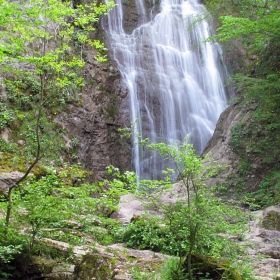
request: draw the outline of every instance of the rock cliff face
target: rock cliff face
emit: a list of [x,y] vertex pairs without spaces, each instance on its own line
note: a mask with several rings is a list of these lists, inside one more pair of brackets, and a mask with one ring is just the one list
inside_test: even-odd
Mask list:
[[228,166],[225,170],[215,178],[210,179],[208,185],[211,186],[226,184],[234,194],[234,189],[238,188],[239,181],[242,181],[243,187],[247,190],[254,190],[259,183],[262,177],[262,170],[264,167],[261,159],[253,156],[249,150],[245,151],[247,158],[251,158],[252,163],[250,171],[245,177],[240,170],[241,159],[243,155],[238,154],[233,151],[232,142],[232,128],[237,124],[241,122],[246,123],[250,123],[251,112],[254,108],[249,107],[245,108],[240,104],[234,104],[229,107],[221,114],[216,126],[216,128],[212,137],[209,141],[204,150],[203,155],[207,154],[220,164]]
[[234,154],[230,145],[231,137],[231,128],[239,121],[241,117],[241,113],[240,106],[236,105],[232,105],[225,110],[221,115],[217,123],[216,128],[212,137],[209,141],[204,150],[203,155],[208,154],[214,159],[217,163],[227,165],[228,167],[225,172],[224,172],[218,177],[212,178],[209,183],[209,186],[213,186],[217,184],[223,184],[227,179],[229,174],[234,173],[237,168],[238,162],[236,155]]
[[81,94],[82,98],[82,106],[79,107],[71,105],[70,110],[70,114],[65,113],[58,117],[58,121],[64,125],[72,138],[77,139],[78,153],[79,160],[82,162],[83,167],[94,172],[94,178],[97,179],[104,176],[106,172],[106,166],[112,164],[118,167],[122,170],[130,170],[131,160],[130,141],[120,137],[120,134],[117,128],[130,126],[127,90],[123,84],[119,73],[112,61],[108,63],[102,64],[98,63],[94,58],[94,51],[88,50],[86,54],[86,86]]

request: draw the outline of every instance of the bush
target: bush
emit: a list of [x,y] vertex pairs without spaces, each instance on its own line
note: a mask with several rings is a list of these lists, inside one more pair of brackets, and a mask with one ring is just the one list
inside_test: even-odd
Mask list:
[[168,238],[168,229],[164,225],[160,225],[159,218],[155,217],[145,216],[137,217],[133,221],[125,228],[123,232],[122,241],[127,243],[127,245],[134,248],[143,249],[149,249],[157,252],[161,251],[165,251],[164,249],[169,241]]
[[[0,279],[5,280],[9,279],[13,279],[17,276],[20,276],[20,272],[22,268],[22,264],[28,259],[28,255],[26,254],[27,244],[25,237],[19,235],[11,229],[7,232],[5,227],[1,225],[0,230]],[[3,224],[3,221],[0,222]]]

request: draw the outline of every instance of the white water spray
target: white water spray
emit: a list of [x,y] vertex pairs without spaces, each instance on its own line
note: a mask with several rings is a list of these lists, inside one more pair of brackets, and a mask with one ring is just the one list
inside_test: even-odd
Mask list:
[[[123,8],[121,0],[116,0],[116,7],[109,13],[106,29],[110,42],[110,48],[123,79],[129,90],[130,100],[131,121],[136,123],[134,129],[134,135],[140,134],[144,138],[148,138],[153,142],[165,142],[183,140],[185,136],[189,136],[189,142],[193,143],[197,153],[201,153],[212,135],[220,113],[225,109],[227,99],[224,87],[225,81],[222,77],[222,65],[221,50],[218,44],[202,42],[211,35],[211,28],[208,21],[198,18],[206,14],[205,7],[196,0],[161,0],[160,12],[154,16],[146,12],[144,0],[135,0],[138,13],[138,27],[133,30],[131,34],[125,32],[123,26]],[[140,179],[159,179],[162,170],[166,167],[161,158],[139,146],[134,144],[133,151],[134,168]]]

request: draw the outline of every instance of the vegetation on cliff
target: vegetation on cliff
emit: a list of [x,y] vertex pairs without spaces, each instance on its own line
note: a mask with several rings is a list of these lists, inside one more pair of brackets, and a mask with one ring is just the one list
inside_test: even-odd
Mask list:
[[[219,20],[219,27],[216,35],[211,38],[232,46],[239,45],[243,50],[242,60],[246,62],[244,67],[240,67],[232,78],[235,85],[236,99],[244,113],[244,118],[232,128],[232,137],[231,144],[233,150],[240,159],[240,164],[236,178],[239,188],[243,186],[248,202],[256,209],[266,205],[277,204],[280,200],[280,187],[279,183],[280,173],[279,157],[280,153],[280,123],[279,119],[280,89],[280,65],[279,61],[280,49],[280,16],[279,1],[275,0],[260,1],[256,0],[245,1],[241,0],[235,1],[228,0],[222,2],[213,0],[205,1],[208,7]],[[256,176],[257,180],[250,186],[250,176]]]

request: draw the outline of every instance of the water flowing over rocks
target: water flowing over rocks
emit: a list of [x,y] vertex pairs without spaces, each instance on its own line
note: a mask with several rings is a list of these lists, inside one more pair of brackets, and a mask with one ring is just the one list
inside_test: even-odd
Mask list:
[[[212,34],[211,26],[204,20],[193,23],[201,13],[206,13],[204,6],[198,1],[176,1],[164,0],[160,1],[159,12],[155,12],[159,6],[152,7],[149,1],[136,1],[134,5],[135,9],[128,15],[126,11],[128,6],[133,5],[133,1],[119,1],[116,7],[110,12],[103,25],[106,31],[112,57],[116,61],[124,82],[128,89],[130,102],[130,117],[134,125],[134,143],[139,134],[144,138],[148,138],[153,142],[182,141],[187,135],[199,154],[202,151],[213,132],[220,113],[225,109],[228,93],[224,86],[227,73],[223,63],[222,52],[218,44],[214,43],[200,43]],[[140,178],[156,179],[161,177],[161,171],[166,168],[160,157],[138,145],[133,145],[133,152],[134,169]],[[127,32],[126,24],[132,21],[136,24],[131,26],[135,29],[131,32]],[[138,15],[136,23],[136,11]]]

